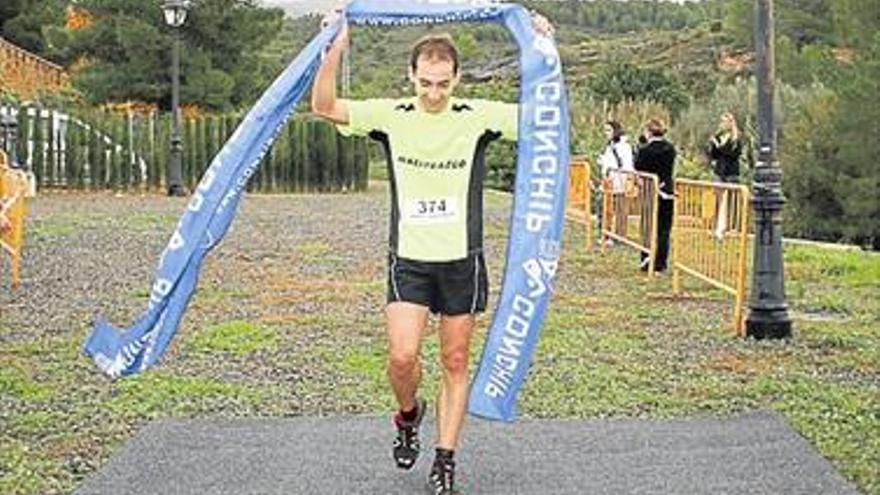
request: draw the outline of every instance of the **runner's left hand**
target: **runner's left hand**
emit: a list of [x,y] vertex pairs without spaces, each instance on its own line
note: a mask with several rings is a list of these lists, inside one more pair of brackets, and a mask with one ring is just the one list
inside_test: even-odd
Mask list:
[[548,19],[542,15],[532,10],[532,23],[533,27],[538,34],[545,36],[551,36],[555,33],[555,29]]

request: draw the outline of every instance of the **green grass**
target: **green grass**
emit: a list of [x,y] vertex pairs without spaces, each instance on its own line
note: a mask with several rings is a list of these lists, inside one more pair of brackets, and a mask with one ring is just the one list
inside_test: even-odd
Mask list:
[[192,338],[187,341],[187,347],[195,352],[199,352],[214,355],[226,353],[239,357],[261,350],[273,350],[277,348],[279,338],[277,330],[271,328],[259,326],[243,321],[231,321],[209,327],[200,331]]
[[[85,229],[101,228],[116,218],[112,215],[93,213],[70,213],[66,215],[54,217],[50,219],[40,219],[29,223],[27,227],[27,236],[38,242],[61,237],[69,237]],[[170,231],[178,220],[178,215],[137,212],[125,217],[117,218],[124,227],[132,232],[149,232],[158,229],[165,229]]]
[[135,213],[125,218],[124,220],[128,228],[135,232],[150,231],[158,229],[166,229],[170,231],[176,224],[179,218],[179,215],[172,215],[168,214],[160,215],[152,213]]
[[22,414],[15,417],[10,423],[10,430],[16,434],[25,435],[33,435],[38,434],[44,431],[54,423],[61,420],[61,414],[57,411],[49,411],[40,410]]
[[27,224],[27,237],[32,237],[36,240],[40,240],[46,238],[53,238],[69,236],[73,234],[80,228],[78,223],[70,221],[40,221]]
[[157,370],[157,372],[145,374],[120,382],[116,396],[104,406],[110,411],[123,416],[152,418],[170,415],[192,415],[201,412],[209,412],[230,404],[247,410],[256,407],[266,399],[266,391],[255,390],[243,385],[227,383],[219,379],[185,376],[177,376]]
[[20,365],[4,363],[2,368],[0,368],[0,396],[13,398],[24,401],[37,403],[46,401],[52,398],[53,394],[53,390],[49,387],[43,384],[39,383],[28,375],[24,366]]
[[850,287],[880,287],[880,253],[866,253],[855,250],[845,250],[827,249],[799,246],[788,246],[785,251],[785,259],[788,276],[804,282],[826,282],[840,283]]
[[320,258],[331,255],[335,252],[333,246],[326,242],[319,240],[305,242],[296,246],[296,250],[302,257],[309,258]]
[[0,493],[8,494],[29,493],[38,494],[47,493],[54,477],[58,475],[59,468],[54,463],[35,452],[33,447],[20,440],[8,441],[4,438],[3,446],[0,450]]

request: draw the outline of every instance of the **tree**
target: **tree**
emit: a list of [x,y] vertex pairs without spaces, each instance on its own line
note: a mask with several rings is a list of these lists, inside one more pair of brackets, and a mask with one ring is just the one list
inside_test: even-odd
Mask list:
[[870,47],[874,39],[875,34],[880,26],[880,2],[866,2],[862,0],[835,0],[832,5],[833,23],[836,36],[842,46],[851,47]]
[[880,133],[880,107],[874,103],[880,91],[880,33],[875,32],[872,44],[857,53],[853,66],[840,81],[837,89],[840,97],[839,111],[837,115],[836,127],[838,134],[837,141],[840,147],[838,160],[839,179],[833,183],[843,209],[843,235],[855,242],[871,246],[876,250],[880,250],[880,170],[877,164],[880,148],[877,137]]
[[[805,45],[819,43],[830,44],[834,42],[836,36],[834,31],[832,9],[836,0],[775,0],[774,5],[776,37],[787,37],[799,48]],[[726,30],[741,47],[753,48],[754,41],[755,0],[730,0],[727,4],[725,19]]]
[[45,29],[52,26],[59,26],[63,23],[66,2],[59,0],[1,0],[0,5],[0,34],[14,43],[32,52],[43,55],[46,51]]
[[[84,60],[84,67],[74,76],[74,82],[92,103],[134,100],[155,103],[164,108],[170,108],[171,81],[169,71],[174,32],[165,25],[158,4],[136,0],[81,0],[78,5],[93,15],[95,21],[85,29],[65,32],[65,36],[54,36],[53,53],[69,62]],[[250,103],[275,74],[269,74],[257,52],[279,32],[283,17],[282,10],[260,8],[255,0],[202,0],[194,4],[182,31],[181,80],[181,102],[218,109]]]
[[652,100],[664,104],[672,113],[676,114],[686,108],[689,102],[688,95],[682,84],[676,79],[657,69],[643,69],[628,63],[607,66],[597,73],[589,82],[589,87],[597,99],[603,99],[615,104],[628,100]]
[[784,216],[786,235],[833,241],[843,238],[842,225],[843,208],[834,186],[838,173],[837,163],[840,144],[836,138],[834,126],[838,105],[838,98],[832,91],[821,87],[799,90],[783,86],[781,96],[788,111],[783,120],[784,124],[779,135],[779,159],[784,172],[783,187],[788,202]]
[[787,83],[797,87],[801,87],[816,83],[829,83],[835,78],[840,64],[835,60],[832,47],[820,44],[807,45],[799,49],[793,41],[783,35],[777,39],[775,48],[777,77]]

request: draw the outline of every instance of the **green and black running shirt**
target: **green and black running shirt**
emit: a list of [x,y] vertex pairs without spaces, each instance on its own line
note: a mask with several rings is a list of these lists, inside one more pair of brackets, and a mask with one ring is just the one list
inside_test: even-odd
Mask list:
[[391,182],[391,201],[390,248],[398,257],[421,261],[448,261],[462,259],[482,249],[483,182],[485,174],[484,156],[487,145],[492,141],[500,138],[513,141],[517,140],[518,105],[486,100],[467,100],[451,98],[445,111],[432,113],[421,110],[415,98],[393,99],[346,100],[349,113],[349,124],[337,126],[343,135],[369,136],[383,144],[387,156]]

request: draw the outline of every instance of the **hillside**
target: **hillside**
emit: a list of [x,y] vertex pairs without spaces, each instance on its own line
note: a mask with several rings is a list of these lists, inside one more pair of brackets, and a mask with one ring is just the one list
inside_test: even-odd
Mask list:
[[[597,71],[616,64],[629,63],[638,67],[660,69],[672,74],[696,96],[707,94],[717,83],[730,79],[748,70],[748,64],[736,63],[741,57],[729,37],[706,26],[695,27],[683,30],[654,30],[614,34],[591,32],[568,25],[561,25],[557,37],[569,85],[574,88],[580,87]],[[385,92],[395,94],[405,90],[405,70],[409,49],[414,40],[425,32],[427,28],[400,28],[392,30],[357,26],[352,31],[352,89],[354,94]],[[455,38],[462,56],[463,81],[467,83],[493,81],[505,87],[517,77],[516,49],[511,38],[503,28],[492,25],[460,26],[449,25],[442,28],[451,32]],[[291,60],[317,31],[319,20],[317,15],[288,19],[281,35],[265,49],[264,56],[278,64],[278,69]]]

